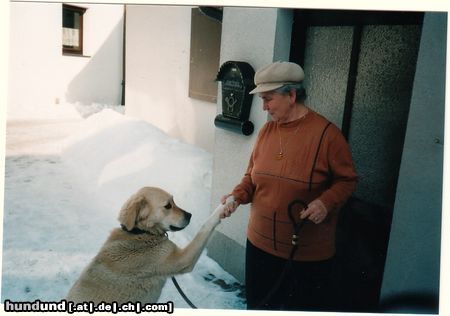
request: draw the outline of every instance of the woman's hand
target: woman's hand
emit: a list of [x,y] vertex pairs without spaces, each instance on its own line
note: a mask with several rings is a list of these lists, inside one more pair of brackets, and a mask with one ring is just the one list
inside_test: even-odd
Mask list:
[[308,204],[308,207],[300,212],[300,218],[303,219],[307,218],[308,219],[316,224],[318,224],[324,221],[328,214],[328,212],[323,202],[318,199],[312,201],[312,202]]
[[228,194],[223,196],[222,196],[221,200],[220,200],[223,205],[225,205],[224,209],[221,215],[221,217],[222,219],[230,216],[236,209],[239,205],[240,204],[236,201],[235,201],[233,196],[231,195],[233,194]]

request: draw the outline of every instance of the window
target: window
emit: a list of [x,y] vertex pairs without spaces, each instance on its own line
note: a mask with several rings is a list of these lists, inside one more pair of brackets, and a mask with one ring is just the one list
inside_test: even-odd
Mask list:
[[217,93],[218,85],[215,80],[219,69],[220,55],[221,31],[221,22],[222,8],[201,7],[201,9],[197,8],[192,9],[191,22],[191,40],[190,63],[189,92],[189,97],[198,99],[214,103],[217,101]]
[[85,8],[78,7],[70,5],[63,4],[62,21],[63,27],[62,31],[63,37],[62,44],[63,42],[63,53],[68,54],[76,54],[83,55],[83,16],[86,10]]

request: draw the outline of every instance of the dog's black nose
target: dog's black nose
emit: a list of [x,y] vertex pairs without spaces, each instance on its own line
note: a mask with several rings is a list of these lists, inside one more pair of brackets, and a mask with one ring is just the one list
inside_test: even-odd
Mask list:
[[192,214],[187,212],[185,212],[185,217],[189,222],[192,216]]

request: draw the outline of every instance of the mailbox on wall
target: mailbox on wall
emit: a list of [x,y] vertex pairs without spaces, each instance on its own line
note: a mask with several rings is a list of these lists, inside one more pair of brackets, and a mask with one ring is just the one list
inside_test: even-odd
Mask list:
[[222,96],[221,102],[222,104],[222,113],[217,115],[214,122],[215,126],[221,128],[245,135],[249,135],[253,133],[254,129],[253,123],[248,120],[253,96],[248,93],[255,87],[254,82],[254,70],[251,65],[245,62],[233,61],[226,61],[220,68],[216,80],[221,82]]

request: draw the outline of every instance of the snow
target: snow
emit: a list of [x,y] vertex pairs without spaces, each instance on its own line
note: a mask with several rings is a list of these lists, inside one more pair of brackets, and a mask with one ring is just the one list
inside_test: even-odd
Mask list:
[[[29,119],[24,115],[17,115],[7,121],[7,136],[5,176],[2,300],[21,301],[60,301],[106,239],[111,229],[118,227],[117,216],[122,205],[130,195],[143,186],[158,186],[170,192],[179,206],[193,214],[192,222],[185,230],[170,234],[170,238],[180,246],[186,245],[209,214],[212,171],[212,155],[204,150],[169,137],[165,133],[146,122],[123,115],[123,108],[98,105],[88,107],[77,105],[60,105],[60,109],[56,116],[49,116],[50,111],[44,117]],[[178,276],[177,280],[188,296],[200,309],[246,309],[240,286],[235,279],[210,258],[205,250],[193,272]],[[189,308],[170,281],[167,281],[159,302],[173,301],[176,308]]]

